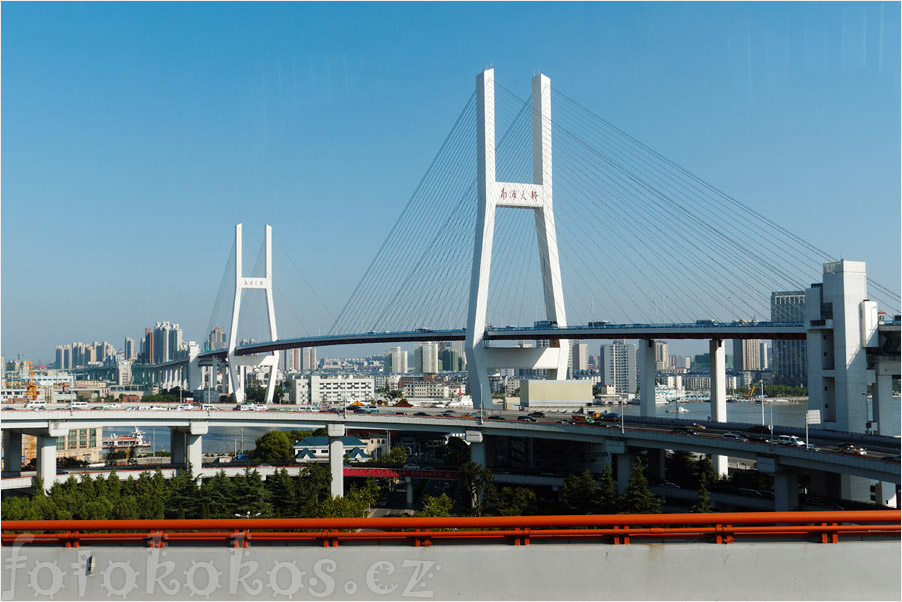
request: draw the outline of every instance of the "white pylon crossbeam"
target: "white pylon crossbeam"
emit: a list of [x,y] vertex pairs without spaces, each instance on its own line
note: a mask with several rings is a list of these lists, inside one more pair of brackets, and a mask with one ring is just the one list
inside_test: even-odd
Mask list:
[[272,280],[271,226],[265,225],[265,277],[245,277],[243,273],[242,250],[242,223],[235,226],[235,286],[232,317],[227,358],[230,390],[234,393],[237,403],[243,403],[245,399],[245,368],[261,366],[269,367],[269,376],[266,394],[266,403],[271,403],[274,393],[275,385],[278,375],[279,351],[274,351],[267,355],[249,356],[235,356],[242,293],[246,289],[265,290],[270,336],[270,340],[274,341],[278,340],[273,299]]
[[[561,327],[567,326],[552,201],[552,150],[551,141],[550,78],[540,74],[532,80],[534,183],[500,182],[496,181],[494,105],[494,70],[489,68],[477,76],[477,177],[479,202],[471,279],[466,342],[470,386],[474,407],[483,408],[491,403],[491,392],[488,379],[489,357],[484,347],[483,339],[486,323],[490,271],[496,207],[530,209],[534,210],[547,319],[554,321]],[[568,340],[552,341],[552,348],[543,354],[556,367],[549,370],[548,377],[559,380],[566,378],[568,357]]]

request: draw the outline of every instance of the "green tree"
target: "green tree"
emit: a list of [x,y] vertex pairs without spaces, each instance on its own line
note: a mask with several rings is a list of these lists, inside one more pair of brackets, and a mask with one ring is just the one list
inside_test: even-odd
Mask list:
[[637,457],[633,464],[628,483],[624,494],[620,499],[620,512],[630,514],[653,514],[661,512],[661,500],[655,497],[649,490],[644,464],[641,459]]
[[561,490],[564,508],[567,513],[572,514],[591,514],[595,509],[597,493],[595,480],[588,470],[580,474],[571,474],[566,477]]
[[423,507],[421,511],[416,514],[417,516],[428,517],[450,517],[453,505],[453,501],[448,495],[444,493],[436,497],[427,495],[423,499]]
[[595,511],[599,513],[608,514],[616,513],[618,508],[618,496],[612,470],[611,465],[607,463],[599,481],[597,498],[598,502]]
[[503,487],[498,496],[497,511],[499,515],[506,516],[522,516],[534,514],[537,501],[537,497],[534,491],[526,487]]
[[271,517],[273,512],[269,493],[263,484],[262,478],[256,470],[246,469],[243,475],[236,476],[234,493],[235,505],[235,513],[243,517],[256,518],[254,517],[264,518]]
[[288,435],[282,431],[270,431],[256,439],[256,447],[252,453],[253,457],[262,461],[281,464],[290,462],[292,459],[292,447]]
[[708,513],[712,512],[709,493],[707,484],[708,480],[707,476],[703,474],[698,487],[695,500],[689,509],[689,512],[694,513]]
[[390,464],[403,465],[408,460],[408,450],[402,446],[392,447],[390,451],[379,458],[370,458],[368,462],[374,462]]
[[492,470],[472,462],[469,462],[460,466],[459,471],[462,485],[467,494],[470,507],[470,513],[476,516],[481,516],[489,513],[495,502],[496,495]]

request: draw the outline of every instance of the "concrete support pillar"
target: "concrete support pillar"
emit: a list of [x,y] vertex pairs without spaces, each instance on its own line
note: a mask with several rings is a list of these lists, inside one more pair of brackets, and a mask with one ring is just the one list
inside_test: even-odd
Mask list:
[[632,466],[633,455],[628,453],[616,454],[616,469],[617,491],[619,495],[623,495],[628,484]]
[[43,480],[43,487],[45,491],[49,491],[52,487],[55,481],[56,473],[57,445],[58,437],[41,435],[37,439],[36,451],[37,455],[36,460],[36,474]]
[[4,465],[4,472],[18,475],[21,473],[22,463],[22,431],[4,430],[3,435]]
[[327,424],[327,432],[329,439],[329,458],[331,478],[331,495],[334,497],[344,495],[344,478],[343,467],[344,461],[343,442],[342,440],[345,435],[346,430],[344,424]]
[[[727,422],[726,397],[725,350],[723,340],[715,339],[709,341],[710,375],[711,384],[710,401],[711,420],[718,422]],[[728,472],[727,456],[712,455],[712,462],[715,472],[719,476],[726,476]]]
[[186,434],[187,443],[186,447],[187,455],[187,462],[194,474],[199,474],[202,467],[202,435],[198,435]]
[[798,476],[796,472],[785,468],[778,467],[774,475],[774,495],[775,499],[774,510],[777,512],[782,512],[795,511],[799,509],[798,482]]
[[649,449],[647,453],[647,476],[649,480],[654,483],[665,479],[665,471],[666,450],[662,449]]
[[412,509],[414,504],[414,498],[413,479],[410,477],[405,477],[406,491],[406,506],[408,509]]
[[171,461],[173,464],[180,465],[184,464],[186,459],[186,433],[182,430],[175,428],[170,428],[170,435],[171,447],[170,451],[171,455]]
[[485,467],[486,463],[485,445],[482,431],[466,431],[465,435],[465,439],[469,445],[471,461],[480,466]]
[[899,508],[897,493],[897,487],[895,483],[889,482],[877,482],[875,488],[875,497],[877,503],[893,508]]
[[892,412],[893,397],[892,390],[892,373],[882,373],[883,371],[878,368],[876,376],[876,381],[873,386],[872,405],[872,420],[877,422],[877,433],[883,435],[897,435],[898,433],[895,429],[899,425],[894,423]]
[[656,373],[655,342],[653,339],[639,341],[639,354],[640,386],[640,415],[644,417],[654,416],[656,412],[655,395],[655,377]]

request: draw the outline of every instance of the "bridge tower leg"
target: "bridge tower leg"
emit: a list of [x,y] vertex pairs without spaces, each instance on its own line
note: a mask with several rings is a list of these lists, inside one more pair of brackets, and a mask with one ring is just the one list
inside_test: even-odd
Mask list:
[[[724,341],[720,339],[709,340],[710,376],[711,385],[710,398],[710,407],[711,415],[710,419],[716,422],[726,422],[726,382]],[[724,476],[728,474],[727,456],[713,455],[712,462],[715,473],[719,476]]]
[[236,264],[234,300],[227,358],[229,369],[230,388],[234,393],[237,402],[242,403],[245,399],[244,379],[239,368],[249,366],[269,366],[269,379],[266,395],[266,402],[271,403],[278,373],[279,351],[273,351],[270,355],[258,356],[236,356],[235,351],[237,344],[237,334],[240,311],[242,291],[246,289],[261,289],[265,291],[271,341],[277,340],[277,333],[273,300],[272,279],[271,226],[265,225],[265,276],[261,278],[257,277],[244,277],[242,266],[242,223],[235,226],[235,260]]
[[[533,210],[539,247],[546,314],[547,319],[554,321],[561,327],[566,327],[566,320],[552,201],[552,185],[550,87],[550,78],[540,74],[532,79],[534,183],[506,183],[496,181],[494,102],[494,69],[487,69],[476,77],[477,99],[477,155],[478,207],[470,291],[466,339],[466,351],[471,393],[475,409],[491,405],[491,393],[488,377],[488,367],[511,367],[494,365],[485,348],[483,339],[485,330],[496,207],[504,207]],[[566,379],[569,342],[559,339],[533,367],[547,369],[550,379]]]
[[655,393],[655,388],[656,384],[655,379],[656,369],[655,342],[652,338],[647,340],[640,340],[639,345],[639,364],[641,372],[640,397],[640,415],[643,417],[655,416],[656,412]]

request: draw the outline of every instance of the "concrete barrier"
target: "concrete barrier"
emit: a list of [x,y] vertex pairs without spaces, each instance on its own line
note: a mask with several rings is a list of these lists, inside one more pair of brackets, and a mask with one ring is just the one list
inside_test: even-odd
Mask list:
[[75,548],[5,545],[2,549],[2,600],[183,600],[316,599],[339,600],[508,600],[629,600],[633,599],[758,600],[816,599],[829,600],[900,599],[901,544],[897,541],[850,541],[837,544],[782,543],[681,543],[612,545],[608,544],[450,545],[423,547],[389,545],[343,546],[337,548],[291,545],[256,545],[248,548],[199,545],[158,548],[89,545]]

